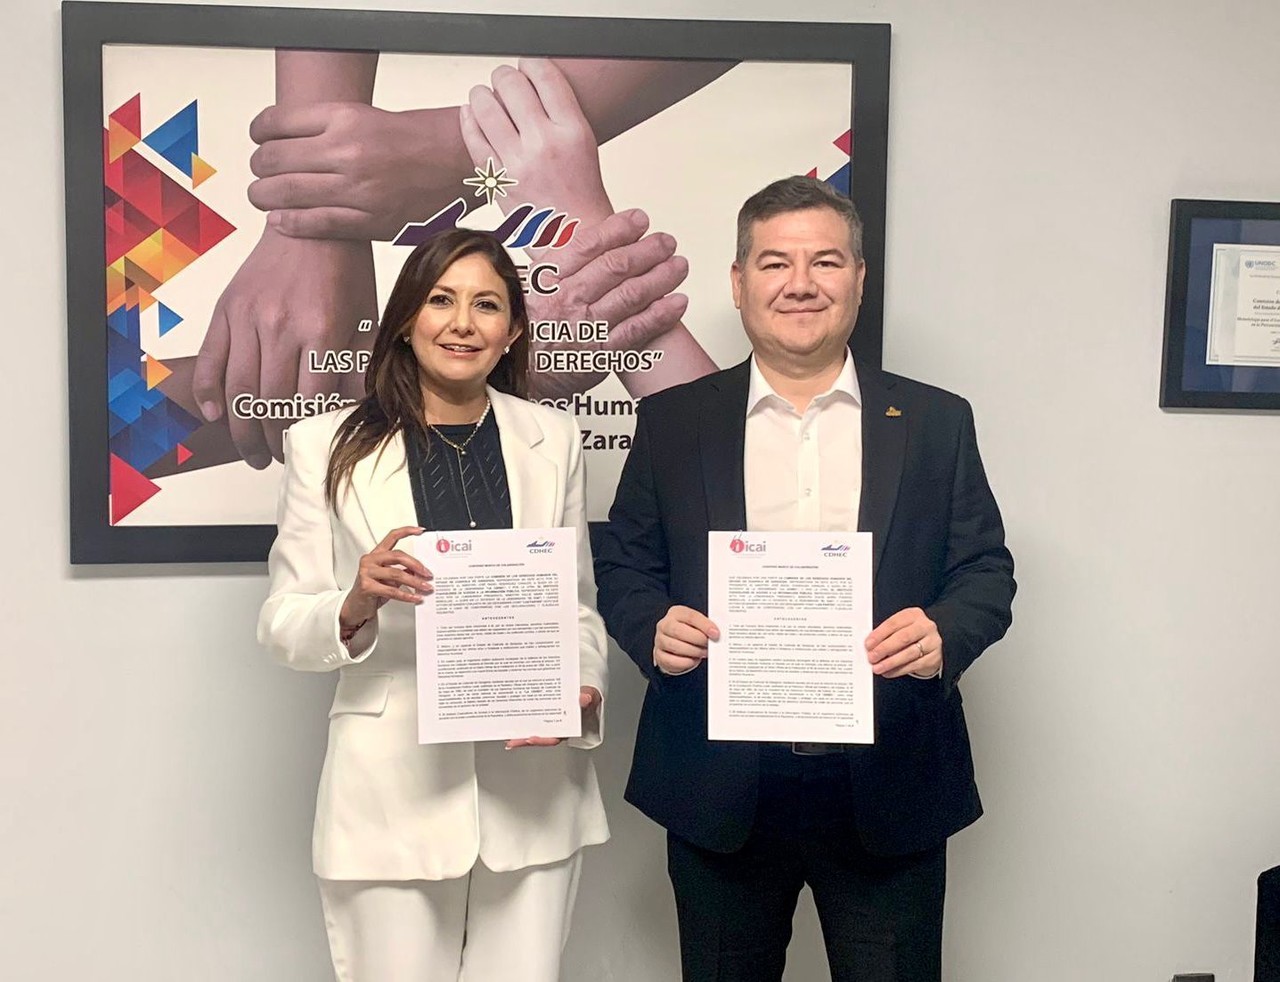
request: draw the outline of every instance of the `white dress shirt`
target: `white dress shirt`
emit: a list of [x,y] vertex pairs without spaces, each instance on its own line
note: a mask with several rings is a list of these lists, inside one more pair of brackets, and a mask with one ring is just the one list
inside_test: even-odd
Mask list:
[[[828,390],[812,399],[802,414],[788,400],[777,394],[751,358],[745,431],[744,464],[747,528],[751,531],[857,531],[862,478],[861,394],[851,356],[847,353],[840,374]],[[940,668],[931,677],[910,673],[915,678],[932,678],[942,673]]]
[[812,399],[802,414],[774,390],[751,357],[745,428],[744,471],[747,529],[754,531],[856,531],[862,479],[861,395],[852,359],[847,353],[840,374],[829,389]]

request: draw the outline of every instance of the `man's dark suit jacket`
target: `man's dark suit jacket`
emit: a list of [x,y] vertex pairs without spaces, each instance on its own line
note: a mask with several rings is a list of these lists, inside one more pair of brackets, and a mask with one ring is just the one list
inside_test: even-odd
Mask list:
[[[943,641],[944,669],[940,679],[875,679],[876,743],[847,749],[854,793],[850,808],[863,845],[874,854],[897,855],[932,848],[982,814],[957,680],[980,653],[1008,630],[1015,585],[999,512],[980,460],[970,405],[951,393],[858,364],[862,404],[863,468],[858,529],[873,533],[875,623],[906,607],[921,606],[937,624]],[[638,407],[634,439],[596,555],[599,609],[610,633],[649,679],[626,796],[635,806],[677,836],[706,849],[730,853],[744,845],[754,820],[758,787],[759,743],[708,741],[706,664],[680,676],[665,676],[652,662],[656,624],[673,604],[707,610],[707,531],[746,529],[743,459],[749,362],[737,366],[648,397]]]

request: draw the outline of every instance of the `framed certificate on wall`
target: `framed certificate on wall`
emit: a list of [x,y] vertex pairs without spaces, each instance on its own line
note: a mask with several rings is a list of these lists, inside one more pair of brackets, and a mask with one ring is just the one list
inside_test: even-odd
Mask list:
[[1280,410],[1280,203],[1176,199],[1172,203],[1163,363],[1160,405],[1165,408]]

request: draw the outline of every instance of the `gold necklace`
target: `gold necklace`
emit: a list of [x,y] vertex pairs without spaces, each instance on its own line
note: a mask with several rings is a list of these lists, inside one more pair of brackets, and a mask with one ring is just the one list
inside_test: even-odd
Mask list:
[[486,399],[486,405],[481,415],[474,425],[472,431],[461,444],[455,442],[444,435],[435,425],[428,421],[427,425],[444,443],[453,448],[459,456],[466,456],[466,448],[476,435],[488,416],[492,404]]
[[474,425],[470,434],[460,443],[455,442],[443,434],[436,426],[427,420],[427,426],[437,437],[454,450],[457,458],[459,478],[470,528],[475,528],[477,524],[474,518],[470,507],[462,461],[462,457],[466,456],[467,452],[466,448],[475,437],[488,416],[492,403],[486,399],[486,405],[481,415]]

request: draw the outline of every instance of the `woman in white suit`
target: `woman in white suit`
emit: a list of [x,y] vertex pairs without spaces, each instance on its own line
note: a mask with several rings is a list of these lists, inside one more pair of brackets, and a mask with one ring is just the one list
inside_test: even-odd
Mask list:
[[[607,641],[598,615],[584,508],[584,477],[578,429],[570,416],[523,400],[528,359],[527,317],[516,269],[500,243],[486,233],[458,229],[436,236],[410,254],[386,305],[366,377],[366,397],[354,407],[297,422],[288,432],[277,536],[269,558],[270,594],[260,613],[259,638],[283,664],[299,670],[339,672],[316,808],[313,855],[337,977],[355,982],[464,979],[468,982],[552,982],[557,978],[584,846],[606,841],[608,830],[589,750],[601,741]],[[507,742],[419,746],[416,736],[414,608],[431,589],[431,572],[397,543],[426,529],[574,526],[578,531],[579,623],[583,737],[564,741],[517,733]]]

